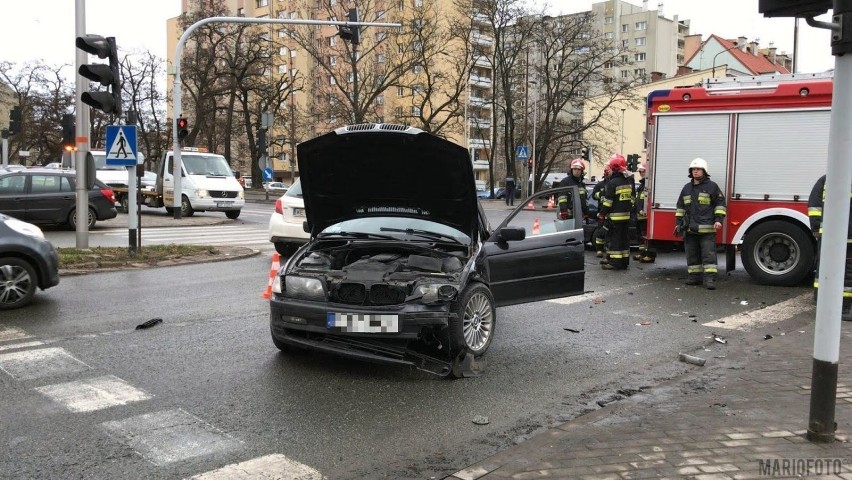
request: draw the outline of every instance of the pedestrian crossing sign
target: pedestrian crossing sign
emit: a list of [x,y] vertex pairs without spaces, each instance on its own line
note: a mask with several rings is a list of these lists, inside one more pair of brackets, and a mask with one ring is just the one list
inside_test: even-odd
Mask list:
[[139,157],[137,149],[137,127],[134,125],[108,125],[106,128],[106,144],[107,148],[106,159],[106,165],[123,166],[133,166],[137,165]]
[[520,145],[522,146],[517,146],[516,151],[516,155],[518,159],[519,160],[523,161],[528,159],[529,157],[528,147],[525,145]]

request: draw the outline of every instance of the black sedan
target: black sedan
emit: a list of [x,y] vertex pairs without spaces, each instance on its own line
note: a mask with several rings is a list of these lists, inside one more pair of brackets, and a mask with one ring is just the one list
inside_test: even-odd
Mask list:
[[[0,212],[30,223],[45,225],[56,224],[69,226],[76,230],[76,176],[74,171],[68,170],[39,168],[16,171],[0,171]],[[115,198],[113,190],[101,181],[95,179],[95,185],[89,190],[88,215],[88,229],[92,228],[98,220],[106,220],[116,217]]]
[[34,225],[0,214],[0,311],[21,307],[31,303],[37,288],[46,289],[59,284],[58,265],[58,256],[53,246],[45,240],[42,231]]
[[279,349],[312,349],[368,361],[408,365],[442,376],[469,376],[482,372],[480,359],[492,343],[497,325],[496,307],[580,294],[584,290],[583,232],[581,216],[560,215],[550,200],[557,195],[568,195],[574,211],[579,212],[579,198],[574,187],[540,192],[523,202],[496,229],[491,229],[477,200],[471,161],[465,148],[413,127],[369,124],[344,127],[297,146],[309,241],[290,257],[274,279],[270,310],[272,340]]

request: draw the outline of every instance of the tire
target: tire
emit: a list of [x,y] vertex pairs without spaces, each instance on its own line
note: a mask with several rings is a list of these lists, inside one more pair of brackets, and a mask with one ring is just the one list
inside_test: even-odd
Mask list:
[[174,214],[174,208],[170,207],[165,207],[165,209],[167,213],[167,215],[171,215],[170,216]]
[[453,307],[456,317],[450,320],[449,329],[451,348],[451,353],[454,357],[464,353],[470,353],[477,357],[484,355],[493,340],[496,322],[496,311],[492,294],[486,286],[480,283],[472,283],[463,291]]
[[815,251],[814,242],[809,234],[791,222],[774,220],[762,223],[749,230],[744,238],[741,259],[745,269],[758,283],[774,286],[796,286],[812,273],[815,261]]
[[230,210],[225,212],[226,217],[233,220],[238,218],[241,212],[241,210]]
[[279,255],[287,257],[291,256],[298,249],[298,245],[292,243],[282,242],[274,242],[275,249]]
[[[97,216],[95,211],[89,208],[88,215],[88,229],[91,230],[95,225],[97,220]],[[68,224],[72,230],[76,230],[76,209],[72,209],[68,217]]]
[[20,258],[6,257],[0,259],[0,310],[6,310],[23,307],[31,302],[38,285],[38,277],[36,272],[32,265]]
[[120,204],[121,210],[125,213],[129,213],[129,199],[128,195],[122,195],[120,198]]
[[183,195],[181,201],[181,215],[185,217],[190,217],[194,215],[195,211],[192,206],[187,196]]

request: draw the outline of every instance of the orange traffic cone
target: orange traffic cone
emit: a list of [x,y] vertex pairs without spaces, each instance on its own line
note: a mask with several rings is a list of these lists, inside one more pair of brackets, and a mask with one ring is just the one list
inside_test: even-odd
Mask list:
[[540,233],[540,223],[538,217],[535,217],[534,220],[532,228],[532,234],[535,235],[539,235]]
[[548,209],[552,209],[555,208],[554,200],[553,196],[550,196],[548,202],[547,207]]
[[262,294],[261,297],[266,299],[270,299],[272,294],[272,287],[274,279],[277,274],[280,267],[280,260],[278,252],[274,252],[272,258],[272,264],[270,269],[268,283],[266,289]]

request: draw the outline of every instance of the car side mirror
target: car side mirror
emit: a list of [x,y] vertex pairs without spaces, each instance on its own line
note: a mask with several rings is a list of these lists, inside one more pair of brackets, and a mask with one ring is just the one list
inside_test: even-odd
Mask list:
[[524,240],[526,235],[526,230],[522,227],[514,227],[506,226],[499,230],[497,235],[498,241],[515,241]]

